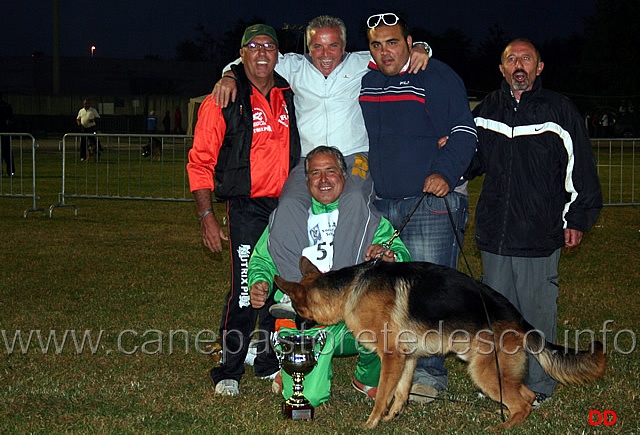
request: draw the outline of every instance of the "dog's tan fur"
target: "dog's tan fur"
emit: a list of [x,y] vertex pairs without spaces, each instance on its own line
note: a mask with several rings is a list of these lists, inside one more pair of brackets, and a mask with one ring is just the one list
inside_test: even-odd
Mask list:
[[[300,283],[292,283],[275,276],[277,286],[290,296],[295,309],[302,317],[327,325],[343,321],[364,346],[376,351],[381,360],[381,371],[375,405],[365,426],[373,428],[382,420],[390,420],[401,413],[408,399],[417,357],[453,353],[468,363],[468,373],[475,384],[491,399],[502,402],[508,409],[510,418],[496,428],[505,429],[522,423],[530,413],[535,395],[524,383],[527,356],[524,349],[544,349],[536,357],[546,371],[560,382],[574,384],[592,381],[604,375],[606,363],[601,344],[596,342],[592,353],[567,350],[535,338],[537,334],[529,335],[525,341],[525,333],[533,329],[509,302],[496,292],[453,269],[427,263],[364,264],[322,275],[304,256],[300,261],[303,278]],[[430,303],[429,297],[446,295],[450,299],[473,298],[481,294],[488,303],[491,326],[479,327],[476,308],[459,308],[455,315],[447,319],[441,334],[434,332],[439,331],[438,313],[417,312],[410,304],[410,297],[414,304]],[[414,342],[408,340],[407,331],[426,338]],[[496,353],[490,330],[498,337],[504,338],[496,343]],[[501,394],[495,359],[497,354],[500,371]],[[472,333],[469,341],[461,340],[466,337],[462,331]],[[429,282],[437,283],[430,287]]]

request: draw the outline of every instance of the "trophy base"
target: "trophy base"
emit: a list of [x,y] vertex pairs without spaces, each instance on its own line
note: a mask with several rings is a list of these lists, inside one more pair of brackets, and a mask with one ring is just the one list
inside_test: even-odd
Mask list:
[[303,420],[301,421],[313,420],[314,416],[314,407],[310,404],[294,404],[283,402],[282,407],[283,413],[286,418],[294,420]]

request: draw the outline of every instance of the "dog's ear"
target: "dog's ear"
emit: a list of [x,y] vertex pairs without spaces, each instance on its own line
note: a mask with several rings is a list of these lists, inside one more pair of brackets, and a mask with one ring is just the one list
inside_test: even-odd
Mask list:
[[303,276],[304,277],[313,274],[319,274],[321,273],[317,267],[307,258],[303,256],[300,260],[300,269]]
[[[304,283],[291,282],[287,281],[276,275],[274,275],[274,284],[283,292],[290,297],[293,308],[299,314],[304,315],[307,320],[312,320],[312,315],[309,310],[307,304],[307,291]],[[306,324],[310,326],[310,323]]]
[[290,282],[283,279],[276,274],[274,277],[274,282],[278,288],[286,294],[290,296],[294,293],[297,293],[297,289],[301,286],[295,282]]
[[275,275],[274,278],[274,282],[278,288],[280,288],[283,292],[287,293],[286,292],[283,288],[284,287],[289,283],[277,275]]

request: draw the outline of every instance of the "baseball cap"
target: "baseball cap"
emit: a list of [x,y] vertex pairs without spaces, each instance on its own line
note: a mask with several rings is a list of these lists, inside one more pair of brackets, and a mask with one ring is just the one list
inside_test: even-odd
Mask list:
[[262,24],[254,24],[254,25],[247,27],[242,38],[241,47],[243,47],[249,43],[255,36],[262,35],[268,36],[273,39],[276,45],[279,45],[278,38],[277,40],[276,32],[274,28],[268,25]]

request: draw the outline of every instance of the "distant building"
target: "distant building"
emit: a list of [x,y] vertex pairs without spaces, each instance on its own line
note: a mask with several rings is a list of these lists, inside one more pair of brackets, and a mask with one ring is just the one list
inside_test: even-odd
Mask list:
[[210,93],[222,70],[212,62],[183,62],[152,59],[108,59],[84,57],[64,57],[60,59],[59,76],[59,92],[54,95],[53,72],[53,58],[49,56],[35,55],[31,57],[0,57],[0,90],[13,107],[16,129],[38,135],[57,135],[75,131],[75,116],[84,98],[90,98],[101,115],[101,128],[104,133],[139,133],[145,130],[146,116],[151,109],[160,113],[180,107],[183,113],[188,113],[189,101],[192,97]]

